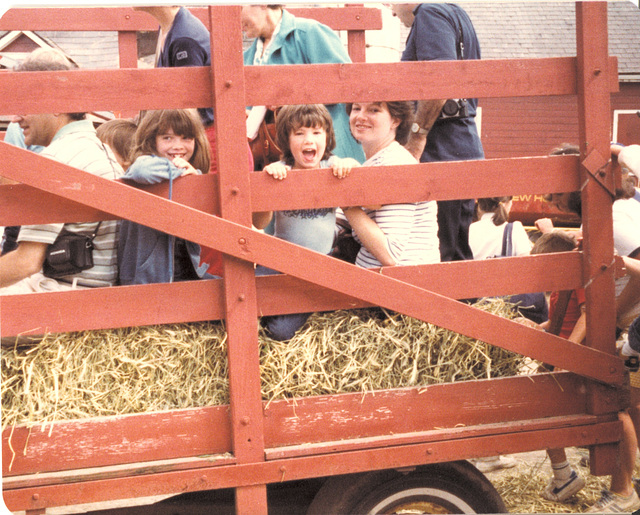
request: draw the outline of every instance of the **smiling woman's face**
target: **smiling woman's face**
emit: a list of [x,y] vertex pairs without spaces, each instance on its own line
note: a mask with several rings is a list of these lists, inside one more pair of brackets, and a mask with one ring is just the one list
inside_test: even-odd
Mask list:
[[385,102],[373,102],[371,103],[353,103],[351,108],[350,117],[350,125],[351,131],[355,139],[365,146],[371,145],[376,146],[383,142],[392,141],[395,139],[396,130],[400,121],[392,117]]

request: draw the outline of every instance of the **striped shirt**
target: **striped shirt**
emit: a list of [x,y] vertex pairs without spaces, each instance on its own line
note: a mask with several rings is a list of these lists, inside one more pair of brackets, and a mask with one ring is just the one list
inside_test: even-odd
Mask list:
[[[397,265],[416,265],[440,262],[437,216],[437,204],[434,200],[424,202],[388,205],[375,210],[364,209],[367,214],[380,228],[386,236],[387,249]],[[362,166],[387,166],[413,164],[418,162],[409,152],[396,141],[377,153],[365,162]],[[356,260],[356,265],[366,268],[383,266],[366,247],[362,246]]]
[[[62,127],[55,135],[50,144],[40,154],[65,164],[104,178],[117,179],[124,173],[111,150],[98,139],[92,122],[88,120],[73,121]],[[67,276],[57,280],[70,283],[77,279],[77,285],[91,287],[115,285],[117,278],[117,257],[118,221],[103,221],[93,242],[94,246],[93,256],[94,267],[72,276]],[[84,223],[50,224],[23,226],[17,240],[50,244],[54,242],[64,226],[69,231],[89,235],[93,234],[99,222]]]

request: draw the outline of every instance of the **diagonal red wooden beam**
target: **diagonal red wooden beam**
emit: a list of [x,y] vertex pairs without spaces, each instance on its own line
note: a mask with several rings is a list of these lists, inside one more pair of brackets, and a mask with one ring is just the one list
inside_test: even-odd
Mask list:
[[[621,359],[611,354],[586,347],[577,346],[559,337],[532,329],[500,317],[476,309],[468,305],[384,275],[384,268],[378,273],[358,267],[263,234],[248,228],[149,194],[114,181],[109,181],[34,154],[33,159],[48,161],[50,174],[25,173],[14,169],[10,164],[20,150],[2,142],[0,150],[8,159],[0,159],[0,176],[20,181],[97,209],[219,250],[234,257],[263,265],[327,288],[407,315],[504,348],[599,381],[622,386],[624,378],[624,367]],[[221,195],[234,193],[221,190]]]

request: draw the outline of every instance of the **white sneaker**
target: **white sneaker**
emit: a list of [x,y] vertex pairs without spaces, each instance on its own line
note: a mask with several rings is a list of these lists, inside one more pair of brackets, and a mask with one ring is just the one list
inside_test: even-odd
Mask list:
[[546,487],[541,494],[544,499],[557,502],[563,502],[573,496],[585,486],[585,479],[574,470],[573,469],[568,480],[561,482],[552,477]]
[[633,356],[640,357],[640,352],[637,351],[632,348],[629,344],[628,340],[625,340],[625,341],[620,351],[623,356],[628,357]]
[[474,464],[479,471],[485,473],[501,469],[505,469],[514,467],[518,464],[515,458],[508,456],[489,456],[491,457],[486,457],[469,460]]
[[640,509],[640,499],[635,491],[627,497],[613,493],[607,490],[603,490],[601,498],[595,505],[588,509],[585,513],[633,513]]

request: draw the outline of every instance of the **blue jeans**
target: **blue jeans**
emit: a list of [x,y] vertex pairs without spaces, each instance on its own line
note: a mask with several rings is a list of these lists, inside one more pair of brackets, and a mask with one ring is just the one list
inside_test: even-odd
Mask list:
[[[269,333],[272,338],[279,341],[283,341],[290,340],[295,334],[305,323],[312,313],[292,313],[294,314],[267,316],[262,317],[262,324]],[[276,275],[280,273],[261,265],[257,265],[256,270],[256,276]]]

